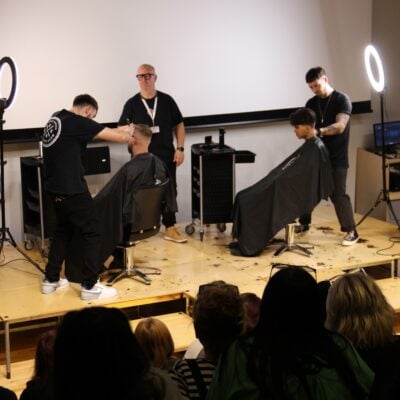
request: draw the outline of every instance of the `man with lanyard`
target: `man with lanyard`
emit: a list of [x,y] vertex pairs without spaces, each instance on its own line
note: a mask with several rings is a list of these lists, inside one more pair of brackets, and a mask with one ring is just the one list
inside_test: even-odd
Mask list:
[[83,263],[81,294],[82,300],[112,297],[117,294],[116,289],[106,287],[98,283],[98,272],[100,268],[98,257],[100,240],[99,225],[94,203],[84,178],[84,168],[83,161],[86,151],[87,143],[94,139],[108,140],[113,142],[128,143],[133,133],[133,125],[111,129],[103,126],[94,121],[98,108],[96,100],[88,94],[78,95],[74,100],[70,112],[64,109],[54,114],[45,127],[42,139],[43,145],[44,177],[44,187],[52,200],[57,218],[57,223],[51,243],[44,279],[41,286],[42,293],[47,294],[68,286],[68,281],[60,276],[62,264],[65,259],[68,245],[74,234],[75,230],[79,231],[82,237],[82,251],[81,256]]
[[[317,122],[316,126],[318,135],[323,141],[329,152],[331,162],[334,185],[334,192],[331,197],[342,232],[347,232],[341,244],[347,246],[353,245],[359,240],[359,236],[356,230],[352,206],[350,198],[346,192],[346,185],[347,173],[349,165],[348,156],[348,152],[350,125],[350,117],[352,109],[352,105],[349,97],[345,94],[336,90],[330,85],[324,69],[321,67],[316,67],[310,69],[306,74],[306,81],[309,87],[315,95],[307,101],[306,107],[311,109],[317,114]],[[299,225],[296,226],[296,233],[308,231],[311,220],[311,214],[307,214],[299,217]]]
[[[119,125],[125,125],[128,121],[137,124],[146,124],[150,126],[153,133],[152,139],[148,150],[162,160],[166,165],[169,170],[176,189],[176,167],[180,166],[184,160],[184,150],[185,130],[182,115],[177,105],[171,96],[165,93],[156,90],[155,85],[157,78],[154,67],[148,64],[144,64],[138,67],[136,76],[138,80],[140,88],[140,92],[128,100],[124,106],[121,116],[119,120]],[[179,243],[183,243],[187,241],[181,234],[175,226],[176,222],[175,212],[164,212],[162,222],[165,227],[165,239]],[[176,140],[176,150],[174,146],[173,131],[175,130]]]

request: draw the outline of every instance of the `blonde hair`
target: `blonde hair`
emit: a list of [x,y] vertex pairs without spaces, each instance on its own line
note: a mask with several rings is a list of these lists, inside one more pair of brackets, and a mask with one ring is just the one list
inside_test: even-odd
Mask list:
[[168,369],[168,358],[171,357],[174,351],[174,343],[170,332],[165,324],[160,320],[151,317],[143,319],[139,322],[135,330],[135,335],[139,343],[150,359],[154,366],[163,369]]
[[390,342],[394,333],[395,313],[393,308],[387,301],[383,293],[373,279],[362,273],[345,275],[334,281],[328,292],[326,307],[327,315],[325,326],[329,329],[340,333],[347,337],[353,344],[356,348],[365,349],[378,347]]

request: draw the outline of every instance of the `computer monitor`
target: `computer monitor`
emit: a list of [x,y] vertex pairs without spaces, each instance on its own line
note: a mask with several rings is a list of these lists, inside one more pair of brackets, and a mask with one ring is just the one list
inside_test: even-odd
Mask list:
[[[400,145],[400,121],[394,121],[390,122],[384,122],[384,140],[385,146],[391,146]],[[381,135],[382,127],[382,123],[375,123],[373,126],[374,133],[375,147],[378,148],[382,148],[382,133]]]

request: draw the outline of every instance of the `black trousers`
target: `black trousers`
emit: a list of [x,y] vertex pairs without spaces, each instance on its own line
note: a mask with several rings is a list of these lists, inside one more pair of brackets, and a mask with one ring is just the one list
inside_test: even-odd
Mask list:
[[[167,228],[176,224],[176,216],[174,212],[163,212],[162,215],[162,224]],[[176,172],[176,163],[172,161],[170,161],[162,160],[167,167],[168,169],[175,188],[175,192],[177,196]]]
[[[332,170],[334,185],[334,191],[330,198],[334,206],[337,217],[341,227],[341,232],[349,232],[355,230],[355,223],[352,205],[349,195],[346,192],[347,168],[333,168]],[[304,214],[299,218],[299,222],[304,225],[309,225],[311,222],[311,214]]]
[[84,267],[82,283],[85,287],[90,288],[95,284],[98,279],[99,263],[98,259],[100,242],[99,223],[95,210],[94,202],[89,192],[82,193],[68,196],[50,193],[57,219],[57,223],[50,247],[48,262],[45,269],[45,277],[51,282],[58,281],[60,277],[60,273],[67,251],[68,245],[72,238],[76,229],[79,230],[82,236],[83,243],[81,256],[84,262]]

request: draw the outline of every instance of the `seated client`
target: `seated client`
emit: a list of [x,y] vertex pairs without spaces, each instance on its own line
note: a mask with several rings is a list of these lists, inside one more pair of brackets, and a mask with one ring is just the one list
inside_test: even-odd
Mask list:
[[[135,213],[133,195],[141,186],[148,186],[164,182],[169,178],[168,170],[162,161],[147,151],[153,134],[147,125],[137,124],[132,137],[128,143],[128,149],[132,156],[130,160],[124,165],[120,169],[102,189],[95,198],[95,205],[99,220],[101,237],[101,248],[98,260],[100,270],[107,259],[114,251],[115,247],[124,240],[124,231],[133,221]],[[66,262],[66,274],[69,280],[74,281],[80,270],[78,266],[80,262],[80,239],[76,234],[71,244],[68,258]],[[174,212],[178,209],[175,198],[175,190],[172,184],[167,189],[164,201],[164,210]]]
[[233,210],[233,238],[237,240],[237,246],[242,256],[254,256],[260,253],[277,232],[303,214],[311,210],[323,199],[327,199],[333,191],[333,186],[330,163],[327,150],[321,139],[316,136],[315,124],[316,118],[315,112],[307,108],[302,108],[290,115],[290,123],[294,128],[297,138],[304,139],[304,144],[261,180],[248,188],[237,193]]

